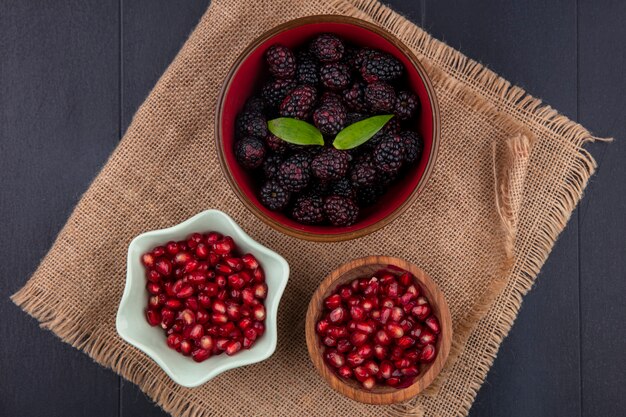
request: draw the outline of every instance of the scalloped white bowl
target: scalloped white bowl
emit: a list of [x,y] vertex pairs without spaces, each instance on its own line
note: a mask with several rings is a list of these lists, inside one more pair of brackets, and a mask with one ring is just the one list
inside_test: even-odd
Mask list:
[[[218,210],[206,210],[183,222],[170,228],[146,232],[133,239],[128,248],[126,284],[116,317],[116,328],[118,333],[124,340],[147,354],[177,383],[186,387],[196,387],[210,380],[225,371],[262,361],[270,357],[275,350],[277,343],[277,313],[280,300],[289,277],[289,265],[283,257],[253,240],[226,214]],[[181,240],[190,234],[197,231],[201,232],[214,231],[231,236],[242,253],[253,253],[265,271],[268,293],[265,303],[266,309],[266,331],[249,350],[243,350],[232,356],[222,355],[214,356],[201,363],[196,363],[189,357],[184,356],[168,347],[163,330],[159,327],[151,327],[146,321],[144,312],[147,305],[148,294],[145,288],[146,283],[144,268],[140,261],[140,256],[153,248],[170,240]]]

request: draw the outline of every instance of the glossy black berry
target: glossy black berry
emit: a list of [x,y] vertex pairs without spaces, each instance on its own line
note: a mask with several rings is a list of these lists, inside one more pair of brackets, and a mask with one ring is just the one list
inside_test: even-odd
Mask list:
[[277,178],[282,185],[289,191],[294,192],[298,192],[306,188],[309,183],[311,176],[311,167],[310,156],[305,154],[296,154],[289,157],[280,165]]
[[235,143],[235,155],[238,162],[244,167],[248,169],[253,169],[258,168],[263,164],[266,152],[264,144],[260,139],[252,137],[246,137]]
[[409,163],[413,163],[420,159],[423,149],[423,142],[420,136],[416,132],[410,131],[405,131],[399,134],[401,139],[402,139],[405,151],[404,158],[405,162]]
[[260,112],[244,112],[239,114],[236,125],[238,136],[242,138],[250,136],[262,139],[266,137],[268,133],[266,118]]
[[345,176],[348,170],[351,157],[346,151],[339,150],[332,147],[325,147],[319,154],[314,157],[311,163],[311,169],[313,174],[319,179],[323,181],[335,181]]
[[278,172],[282,162],[282,158],[279,154],[268,155],[262,166],[264,175],[266,179],[274,179],[278,176]]
[[392,112],[395,106],[396,96],[394,88],[390,85],[384,82],[375,82],[368,85],[365,89],[365,99],[373,112],[384,112],[388,113]]
[[320,99],[320,105],[333,105],[337,104],[343,106],[343,102],[341,97],[338,93],[329,91],[325,91],[322,95]]
[[378,174],[371,157],[368,155],[357,160],[350,170],[349,177],[353,185],[358,188],[371,186],[375,184],[377,180]]
[[333,136],[340,132],[346,125],[347,121],[347,114],[344,106],[338,102],[330,102],[330,103],[323,105],[315,110],[313,114],[313,119],[315,126],[319,129],[322,134],[326,135]]
[[394,113],[399,119],[404,120],[409,119],[414,116],[419,108],[420,104],[419,100],[417,96],[411,92],[407,91],[400,91],[397,95],[396,101],[394,109]]
[[367,83],[371,83],[379,81],[389,82],[395,80],[401,76],[403,72],[403,66],[396,58],[384,52],[377,51],[375,52],[368,52],[364,53],[360,68],[360,72],[362,77]]
[[382,185],[376,184],[375,185],[366,187],[358,188],[357,191],[357,201],[360,207],[368,207],[376,204],[385,193],[385,189]]
[[325,220],[322,196],[310,194],[311,195],[304,195],[297,198],[292,208],[291,215],[294,219],[300,223],[310,225],[323,223]]
[[312,53],[316,56],[318,60],[325,63],[332,62],[336,62],[342,59],[345,49],[343,42],[335,35],[326,33],[318,36],[312,41],[310,49]]
[[355,82],[352,86],[348,88],[343,91],[343,98],[348,108],[353,111],[358,112],[366,112],[368,109],[368,105],[365,99],[365,85],[359,82]]
[[270,133],[265,137],[265,143],[268,149],[278,154],[283,154],[288,151],[289,147],[289,143],[285,141]]
[[324,203],[324,212],[329,222],[334,226],[348,226],[355,223],[359,214],[359,208],[353,199],[340,196],[334,195],[325,198]]
[[402,166],[404,159],[404,154],[405,150],[402,138],[398,134],[394,135],[386,135],[373,151],[373,159],[377,170],[383,174],[396,174]]
[[267,103],[270,107],[276,109],[282,102],[286,96],[290,91],[296,87],[296,83],[294,80],[280,79],[271,80],[263,86],[262,91],[262,97]]
[[317,92],[314,87],[307,85],[300,85],[289,92],[283,101],[280,106],[279,112],[281,116],[295,118],[304,120],[309,117],[317,98]]
[[275,181],[267,181],[261,188],[259,194],[259,199],[264,206],[274,211],[280,211],[284,209],[288,206],[290,198],[290,193],[281,185]]
[[265,55],[269,71],[274,77],[281,79],[290,79],[295,76],[296,68],[296,60],[294,55],[288,47],[278,44],[276,44],[269,47]]
[[315,86],[319,83],[319,66],[316,60],[310,53],[306,51],[301,51],[297,56],[296,63],[297,61],[296,72],[296,79],[299,84],[305,84]]
[[342,63],[331,63],[323,65],[320,69],[320,79],[323,86],[330,90],[337,91],[342,90],[349,86],[351,79],[350,71],[347,65]]
[[328,187],[330,189],[326,192],[331,194],[349,198],[354,199],[356,198],[356,190],[353,186],[350,180],[343,178],[333,183]]
[[248,112],[261,113],[263,113],[267,105],[267,104],[264,99],[260,96],[254,96],[247,100],[247,101],[244,107],[244,110]]

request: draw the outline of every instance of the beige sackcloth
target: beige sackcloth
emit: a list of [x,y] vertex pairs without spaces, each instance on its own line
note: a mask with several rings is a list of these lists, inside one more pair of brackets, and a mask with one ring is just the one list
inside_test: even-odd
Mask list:
[[[467,57],[435,39],[393,11],[373,0],[298,1],[294,0],[215,0],[134,118],[123,140],[83,197],[37,271],[12,300],[58,336],[137,385],[159,405],[174,416],[378,416],[382,415],[445,416],[466,415],[530,287],[575,207],[596,164],[582,146],[595,138],[586,130]],[[316,14],[342,14],[369,20],[390,31],[414,51],[426,67],[434,83],[440,106],[442,127],[440,153],[432,178],[417,202],[392,224],[366,237],[342,243],[311,243],[275,232],[248,212],[231,191],[219,166],[214,145],[214,113],[218,91],[235,58],[256,37],[276,25],[294,18]],[[193,390],[176,385],[149,357],[117,337],[114,319],[125,281],[127,246],[133,237],[145,231],[170,226],[208,208],[219,208],[233,217],[254,239],[284,255],[293,270],[279,309],[279,342],[275,355],[262,363],[230,371]],[[383,407],[364,405],[336,394],[317,374],[308,358],[304,335],[304,319],[309,298],[320,281],[334,267],[353,258],[377,254],[399,256],[418,264],[432,276],[447,297],[454,324],[453,348],[445,370],[427,392],[404,404]]]

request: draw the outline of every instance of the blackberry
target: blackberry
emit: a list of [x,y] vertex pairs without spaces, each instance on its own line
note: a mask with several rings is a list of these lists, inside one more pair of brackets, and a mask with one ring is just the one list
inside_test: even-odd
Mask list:
[[256,137],[262,139],[266,137],[268,133],[266,118],[260,113],[243,111],[245,112],[240,113],[237,119],[236,126],[238,135],[242,138],[249,136]]
[[392,86],[384,82],[375,82],[368,85],[365,89],[365,99],[373,112],[392,112],[394,108],[396,100],[396,96],[395,91]]
[[368,110],[368,105],[365,99],[365,85],[359,82],[355,82],[351,87],[344,90],[343,93],[343,98],[349,109],[358,112],[364,112]]
[[271,155],[266,158],[263,164],[263,170],[266,179],[276,179],[280,166],[282,162],[282,157],[278,155]]
[[290,91],[296,87],[296,83],[294,80],[280,79],[276,79],[268,82],[263,86],[262,91],[262,95],[263,99],[267,102],[269,106],[275,109],[279,106]]
[[360,69],[364,61],[377,52],[376,50],[369,48],[360,48],[353,57],[351,63],[354,69],[355,69],[360,72]]
[[411,92],[407,91],[400,91],[397,95],[397,97],[394,109],[394,113],[399,119],[404,120],[410,119],[416,112],[420,105],[419,99],[416,95]]
[[308,155],[300,153],[293,155],[288,158],[280,165],[277,178],[282,185],[289,191],[294,192],[298,192],[306,188],[309,183],[311,175],[310,168],[311,163]]
[[353,185],[358,188],[371,186],[375,184],[377,180],[378,175],[375,167],[370,156],[362,158],[353,165],[350,171],[349,177]]
[[346,126],[347,114],[344,106],[338,102],[331,102],[328,104],[323,105],[315,110],[313,114],[313,120],[315,125],[320,131],[324,135],[334,136]]
[[405,150],[404,157],[404,161],[410,163],[416,162],[422,154],[423,148],[423,142],[419,135],[415,132],[411,131],[405,131],[400,134]]
[[290,197],[290,193],[281,185],[275,181],[269,181],[261,187],[259,194],[259,199],[264,206],[274,211],[279,211],[285,209],[289,203]]
[[248,169],[254,169],[259,167],[263,164],[266,151],[262,141],[257,138],[251,137],[247,137],[242,139],[235,144],[235,155],[240,165]]
[[268,48],[265,55],[269,71],[274,77],[281,79],[290,79],[295,76],[296,68],[296,61],[294,56],[290,49],[284,45],[276,44]]
[[348,226],[353,224],[356,222],[359,212],[359,208],[353,199],[336,195],[328,196],[324,201],[324,213],[331,224],[335,226]]
[[352,185],[350,181],[346,178],[343,178],[331,184],[330,189],[331,194],[349,198],[353,199],[357,196],[356,189]]
[[338,150],[332,147],[326,147],[317,155],[313,159],[311,163],[311,168],[314,175],[322,181],[332,181],[340,179],[347,173],[351,157],[346,151]]
[[278,154],[283,154],[288,151],[289,147],[289,143],[270,133],[265,137],[265,143],[268,148],[274,152]]
[[405,149],[402,138],[398,135],[389,134],[384,137],[374,150],[373,155],[377,170],[383,174],[396,174],[402,166],[404,159],[404,155]]
[[312,41],[310,48],[311,52],[322,62],[326,63],[331,62],[336,62],[342,59],[345,49],[343,42],[335,35],[326,33],[318,36]]
[[320,105],[335,104],[343,105],[342,100],[342,98],[337,93],[328,91],[323,93],[321,98],[320,99]]
[[254,96],[247,100],[247,101],[244,107],[244,110],[248,112],[261,113],[263,113],[265,109],[267,104],[263,98],[259,96]]
[[298,197],[292,208],[291,215],[297,222],[304,224],[319,224],[324,222],[325,220],[322,197],[317,195],[306,195]]
[[375,135],[362,145],[367,150],[373,151],[375,148],[387,135],[399,133],[401,128],[400,123],[398,119],[394,117],[384,125],[382,129],[375,134]]
[[308,194],[323,197],[329,194],[330,187],[330,183],[317,180],[316,178],[313,178],[310,183],[310,185],[308,188]]
[[304,120],[310,115],[317,98],[317,92],[314,87],[307,85],[300,85],[289,92],[281,104],[279,111],[280,115],[284,117],[291,117]]
[[360,67],[360,72],[362,77],[367,83],[371,83],[379,81],[392,81],[400,77],[403,71],[403,66],[397,59],[389,54],[378,51],[373,52],[368,52],[364,54]]
[[348,126],[357,122],[365,119],[367,116],[361,113],[355,112],[349,112],[351,113],[347,113],[347,117],[346,126]]
[[385,191],[384,187],[377,184],[372,186],[366,187],[358,188],[357,193],[357,200],[358,204],[362,207],[368,207],[373,205],[378,202],[380,198],[384,195]]
[[328,89],[336,91],[345,89],[350,84],[351,80],[350,70],[346,64],[340,63],[330,63],[323,65],[320,69],[320,75],[321,83]]
[[315,86],[319,83],[319,79],[318,70],[319,72],[318,64],[313,56],[309,52],[303,51],[297,55],[296,79],[298,83],[303,84],[311,85]]

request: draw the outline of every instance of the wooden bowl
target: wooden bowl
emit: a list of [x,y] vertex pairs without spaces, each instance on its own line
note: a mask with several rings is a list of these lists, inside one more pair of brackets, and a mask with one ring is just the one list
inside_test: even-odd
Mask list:
[[[450,312],[443,294],[429,276],[422,270],[416,266],[404,260],[398,258],[382,256],[372,256],[354,260],[341,266],[329,274],[320,285],[312,297],[308,308],[306,320],[306,340],[310,357],[317,370],[333,389],[354,400],[371,404],[391,404],[405,401],[415,396],[427,387],[441,371],[447,359],[450,349],[452,337],[452,325]],[[441,330],[436,345],[438,354],[434,361],[421,367],[421,371],[411,386],[399,389],[391,387],[377,385],[371,390],[365,390],[356,380],[346,380],[338,377],[324,361],[322,351],[323,347],[315,330],[316,323],[320,318],[323,308],[323,301],[337,286],[358,278],[374,274],[382,269],[386,269],[392,272],[408,271],[413,274],[423,293],[428,299],[435,315],[439,319]]]
[[[227,75],[218,99],[215,119],[216,145],[221,166],[231,187],[242,202],[253,214],[278,231],[303,239],[317,241],[337,241],[351,239],[366,235],[384,226],[402,214],[416,199],[425,186],[432,172],[438,151],[440,132],[440,115],[434,89],[425,70],[413,53],[393,35],[374,25],[358,19],[343,16],[328,15],[306,17],[290,21],[267,32],[251,43],[238,58]],[[276,43],[281,43],[290,47],[300,46],[316,35],[325,32],[332,32],[354,44],[380,49],[393,55],[402,62],[406,70],[406,79],[410,87],[419,97],[422,107],[415,129],[424,140],[424,150],[419,163],[414,165],[402,180],[392,185],[378,204],[363,210],[357,223],[348,227],[302,225],[282,213],[269,210],[260,203],[256,194],[258,177],[239,166],[234,155],[233,147],[235,140],[235,120],[238,113],[242,110],[247,99],[257,91],[264,78],[264,54],[268,47]]]

